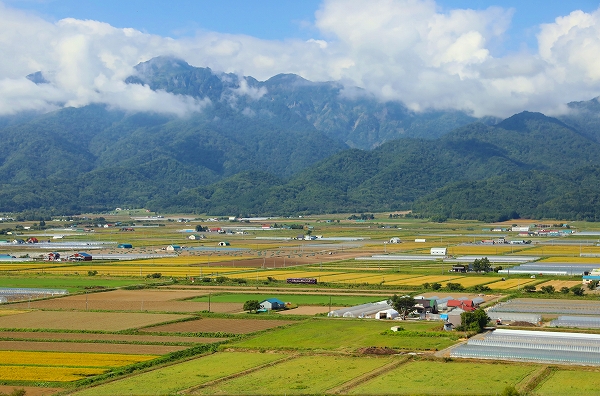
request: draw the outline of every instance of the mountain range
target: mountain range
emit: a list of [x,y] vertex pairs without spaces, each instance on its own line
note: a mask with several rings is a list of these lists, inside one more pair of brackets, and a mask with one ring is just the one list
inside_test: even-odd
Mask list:
[[[44,114],[26,113],[0,118],[0,210],[69,213],[104,210],[116,207],[147,207],[158,211],[207,213],[215,215],[283,215],[314,213],[385,211],[412,209],[415,216],[493,220],[525,217],[597,220],[600,194],[600,104],[597,99],[569,104],[568,114],[555,118],[525,111],[503,120],[493,118],[477,119],[459,111],[414,112],[397,102],[382,103],[358,88],[349,89],[336,82],[312,82],[291,74],[276,75],[267,81],[194,67],[178,59],[161,57],[139,64],[125,83],[146,85],[152,90],[190,96],[208,103],[201,111],[183,116],[144,112],[128,112],[99,104],[63,109]],[[38,85],[50,83],[41,72],[27,76]]]

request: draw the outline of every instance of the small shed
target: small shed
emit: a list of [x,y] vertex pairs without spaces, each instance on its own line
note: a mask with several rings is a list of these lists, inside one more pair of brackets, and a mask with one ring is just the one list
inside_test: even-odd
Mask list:
[[169,251],[177,251],[181,250],[181,246],[177,245],[170,245],[166,247],[166,250]]
[[206,237],[203,235],[199,235],[193,234],[187,237],[189,238],[187,239],[194,240],[204,239]]
[[222,241],[218,243],[218,246],[230,246],[230,243],[227,241]]
[[276,298],[270,298],[260,302],[260,306],[262,309],[269,310],[275,310],[284,309],[286,304],[282,301]]
[[394,244],[401,243],[401,241],[399,237],[392,237],[389,242],[390,243]]
[[447,254],[447,248],[431,248],[430,250],[430,254],[436,256],[446,256]]
[[126,243],[122,243],[118,245],[118,248],[126,249],[130,249],[133,248],[132,244]]

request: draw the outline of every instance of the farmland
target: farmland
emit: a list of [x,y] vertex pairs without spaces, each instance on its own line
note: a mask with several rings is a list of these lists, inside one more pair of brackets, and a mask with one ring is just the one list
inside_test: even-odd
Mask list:
[[[524,285],[570,287],[582,283],[575,277],[514,275],[448,272],[455,263],[429,255],[429,248],[447,246],[449,255],[540,256],[540,262],[589,264],[599,262],[597,257],[579,257],[579,253],[595,254],[595,246],[547,244],[536,238],[531,244],[509,245],[477,244],[471,236],[474,222],[435,224],[415,219],[388,219],[382,216],[371,223],[327,223],[320,217],[305,220],[317,233],[335,237],[328,241],[254,240],[260,231],[250,231],[250,235],[217,235],[209,232],[203,240],[185,243],[196,250],[182,250],[164,258],[164,246],[184,242],[175,223],[126,235],[136,248],[126,251],[110,246],[100,252],[105,258],[88,262],[46,262],[41,260],[0,264],[0,287],[66,288],[70,295],[46,299],[27,298],[0,306],[0,376],[3,383],[35,390],[62,388],[69,394],[94,395],[132,394],[326,394],[500,394],[509,385],[534,395],[583,394],[588,390],[578,376],[597,376],[597,369],[549,368],[541,364],[480,362],[452,359],[444,349],[458,344],[467,333],[442,331],[442,321],[398,321],[324,317],[330,307],[346,307],[386,300],[394,294],[465,297],[474,298],[484,290],[486,302],[538,296],[524,291]],[[245,314],[242,307],[247,300],[262,300],[273,297],[299,307],[276,313]],[[72,235],[72,241],[116,239],[110,230],[100,229],[93,235]],[[287,284],[287,278],[316,278],[317,284]],[[268,236],[291,237],[297,230],[270,231]],[[421,255],[414,259],[378,259],[384,255]],[[27,246],[13,255],[34,255],[35,246]],[[487,379],[464,382],[457,372],[468,372],[470,377]],[[224,237],[231,243],[231,250],[215,248]],[[449,290],[449,283],[459,284],[465,291]],[[397,235],[402,243],[383,243]],[[400,323],[402,330],[394,333],[389,328]],[[562,303],[570,296],[555,293]],[[593,292],[587,291],[583,299],[592,299]],[[44,387],[34,387],[43,380]],[[533,305],[541,299],[531,298]]]

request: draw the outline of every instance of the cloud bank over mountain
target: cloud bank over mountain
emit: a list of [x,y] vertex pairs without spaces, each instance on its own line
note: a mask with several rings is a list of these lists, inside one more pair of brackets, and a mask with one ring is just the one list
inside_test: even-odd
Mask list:
[[[590,14],[576,10],[538,28],[538,50],[494,55],[502,45],[514,11],[495,6],[482,11],[463,9],[444,11],[432,0],[325,0],[315,14],[315,27],[325,39],[275,41],[218,32],[198,32],[196,36],[176,39],[149,34],[128,28],[117,28],[101,21],[66,19],[51,23],[36,15],[0,4],[0,51],[5,59],[0,65],[0,116],[26,110],[48,111],[65,106],[83,106],[90,103],[101,103],[131,111],[152,111],[181,115],[202,110],[210,101],[153,91],[147,87],[122,82],[134,73],[134,65],[160,55],[176,56],[195,66],[209,67],[213,70],[248,75],[263,80],[280,73],[294,73],[313,81],[336,80],[349,87],[359,86],[383,101],[401,101],[416,112],[431,109],[454,109],[470,111],[475,116],[493,115],[503,117],[525,109],[553,114],[563,111],[565,102],[590,99],[600,94],[600,8]],[[40,70],[48,83],[35,83],[24,76]],[[252,92],[242,85],[236,94],[262,97],[266,92]]]

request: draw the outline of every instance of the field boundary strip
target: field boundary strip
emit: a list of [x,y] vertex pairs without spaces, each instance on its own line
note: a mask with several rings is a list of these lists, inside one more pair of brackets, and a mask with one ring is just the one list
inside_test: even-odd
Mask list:
[[551,375],[554,370],[549,366],[544,366],[539,369],[535,371],[529,376],[524,379],[521,384],[518,384],[519,391],[524,393],[528,393],[532,392],[536,388],[546,379]]
[[[232,374],[195,386],[179,391],[178,394],[190,394],[200,389],[214,385],[247,375],[265,368],[271,367],[297,358],[302,354],[292,354],[287,356],[280,359],[257,366]],[[221,353],[227,353],[226,351]]]
[[393,361],[381,367],[375,369],[371,371],[360,376],[354,378],[336,387],[330,389],[325,392],[328,394],[344,394],[353,388],[372,379],[388,372],[392,370],[409,361],[409,357],[402,357],[402,358],[393,360]]

